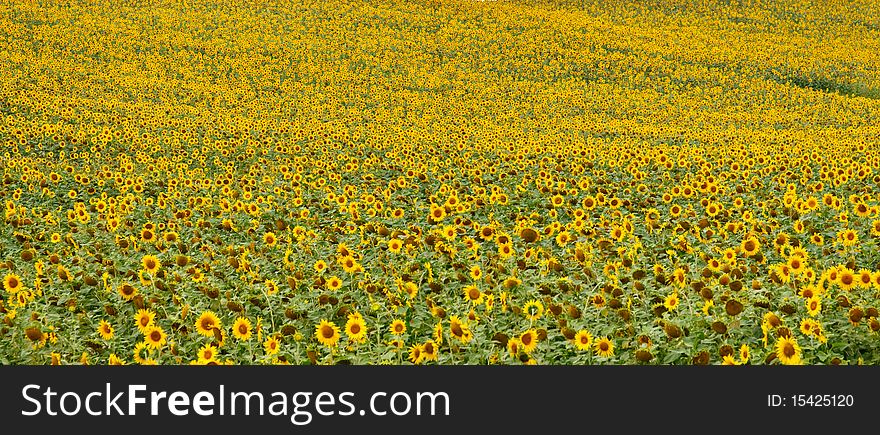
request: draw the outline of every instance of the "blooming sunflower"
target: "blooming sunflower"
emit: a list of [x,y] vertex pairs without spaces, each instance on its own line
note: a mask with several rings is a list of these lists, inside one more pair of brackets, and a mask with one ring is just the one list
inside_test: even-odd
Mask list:
[[365,322],[362,316],[356,313],[348,316],[348,319],[345,325],[345,332],[350,342],[363,343],[366,339],[367,330]]
[[138,293],[137,289],[129,283],[124,283],[119,286],[117,290],[119,294],[124,300],[129,301]]
[[522,311],[526,317],[531,321],[535,321],[541,318],[543,314],[544,310],[543,304],[539,301],[533,299],[526,303],[523,307]]
[[538,336],[537,332],[533,329],[529,329],[521,334],[519,337],[519,340],[522,345],[522,349],[525,353],[529,353],[533,352],[536,348],[538,344]]
[[777,340],[775,348],[776,348],[776,355],[782,364],[787,365],[797,365],[801,364],[801,349],[795,338],[790,336],[788,337],[781,337]]
[[273,336],[269,336],[263,344],[264,350],[267,355],[273,355],[278,353],[280,349],[280,342],[277,337]]
[[97,331],[101,337],[105,340],[110,340],[114,335],[114,330],[110,323],[104,320],[101,320],[97,329]]
[[4,276],[3,281],[3,287],[8,293],[13,294],[21,290],[23,287],[22,281],[18,275],[11,273],[9,273]]
[[422,349],[422,345],[412,345],[409,351],[409,355],[408,359],[414,364],[420,364],[423,360]]
[[145,342],[150,349],[156,350],[160,348],[167,343],[167,335],[161,327],[153,325],[146,328],[144,332]]
[[597,354],[602,357],[610,357],[614,355],[614,344],[608,337],[603,337],[596,340],[594,344],[594,347]]
[[158,258],[152,255],[147,255],[142,258],[141,262],[143,270],[152,275],[155,275],[160,268],[161,264]]
[[141,309],[134,315],[135,324],[141,333],[146,333],[147,328],[154,325],[153,324],[156,314],[153,310]]
[[473,285],[467,285],[463,290],[464,295],[463,296],[464,300],[470,301],[472,305],[478,305],[483,304],[484,296],[477,286]]
[[400,336],[405,333],[407,328],[405,322],[399,319],[394,319],[389,327],[390,331],[393,335]]
[[195,325],[198,332],[200,334],[207,337],[214,337],[214,329],[221,329],[221,323],[219,319],[213,311],[205,311],[198,318]]
[[421,345],[420,354],[424,361],[436,361],[438,358],[438,347],[434,340],[429,339]]
[[815,317],[820,313],[822,308],[821,304],[821,300],[818,295],[814,295],[806,300],[806,305],[809,315]]
[[315,336],[320,343],[327,347],[334,347],[337,343],[340,337],[339,328],[332,322],[322,319],[315,329]]
[[587,351],[591,349],[593,342],[593,337],[588,331],[584,330],[579,330],[575,335],[573,339],[574,344],[578,350]]
[[197,353],[199,363],[203,364],[215,361],[217,356],[217,348],[210,344],[206,344],[199,349]]
[[252,324],[250,320],[245,317],[238,317],[233,324],[232,329],[232,333],[235,338],[239,340],[246,341],[250,339],[252,335]]

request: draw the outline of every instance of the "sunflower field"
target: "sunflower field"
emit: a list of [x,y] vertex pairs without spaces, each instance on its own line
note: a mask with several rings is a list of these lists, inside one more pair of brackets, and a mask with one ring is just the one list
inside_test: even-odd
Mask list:
[[83,364],[880,364],[880,4],[874,1],[726,0],[567,1],[213,0],[38,0],[0,5],[0,279],[0,365]]

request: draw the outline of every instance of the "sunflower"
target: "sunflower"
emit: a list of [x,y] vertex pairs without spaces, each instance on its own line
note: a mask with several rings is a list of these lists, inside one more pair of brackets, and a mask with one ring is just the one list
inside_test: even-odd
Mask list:
[[814,332],[818,327],[818,323],[814,320],[810,318],[806,318],[801,321],[799,329],[801,333],[807,336],[812,336]]
[[451,335],[460,341],[466,343],[473,337],[466,322],[461,321],[461,319],[456,316],[451,316],[450,321],[450,331]]
[[571,234],[567,231],[561,231],[556,235],[555,240],[558,246],[563,247],[572,240]]
[[476,265],[470,268],[470,275],[471,279],[475,281],[479,280],[483,276],[482,271],[479,265]]
[[160,348],[167,343],[167,335],[161,327],[153,325],[146,328],[144,332],[145,342],[150,349],[156,350]]
[[267,279],[263,282],[266,288],[266,294],[270,296],[275,294],[278,290],[278,286],[277,285],[273,280]]
[[746,239],[741,243],[740,247],[742,251],[747,257],[751,257],[756,255],[760,249],[760,243],[753,237],[751,237]]
[[470,301],[472,305],[479,305],[483,303],[484,299],[484,294],[480,291],[478,287],[474,285],[469,285],[464,288],[463,291],[464,294],[463,297],[466,301]]
[[400,336],[404,334],[407,328],[405,323],[399,319],[394,319],[391,324],[389,328],[391,333],[396,336]]
[[806,300],[806,305],[809,315],[815,317],[820,313],[822,307],[821,304],[821,300],[818,295],[814,295]]
[[273,355],[278,353],[280,348],[280,342],[277,337],[273,336],[269,336],[263,344],[264,350],[267,355]]
[[520,343],[518,338],[515,337],[508,340],[507,345],[507,349],[511,357],[517,358],[522,350],[522,344]]
[[106,320],[101,320],[97,329],[97,331],[101,337],[105,340],[110,340],[114,335],[114,330],[112,326]]
[[161,264],[158,258],[152,255],[147,255],[142,258],[141,262],[143,270],[152,275],[154,275],[158,271],[161,266]]
[[114,353],[111,353],[108,359],[108,365],[125,365],[125,362],[121,359]]
[[431,204],[430,207],[429,218],[435,222],[439,222],[443,220],[447,215],[445,208],[436,204]]
[[872,272],[866,269],[860,269],[856,280],[858,287],[866,289],[872,287]]
[[544,310],[544,306],[540,301],[533,299],[526,303],[523,307],[522,311],[526,317],[531,321],[535,321],[541,318],[543,314]]
[[144,228],[146,229],[142,229],[140,237],[143,242],[147,243],[151,243],[155,241],[156,237],[155,233],[152,230]]
[[846,247],[852,247],[858,243],[858,234],[854,230],[850,229],[846,229],[839,232],[838,234],[838,238],[842,245]]
[[412,345],[409,351],[409,355],[408,359],[414,364],[420,364],[423,360],[422,349],[421,345]]
[[589,351],[593,343],[593,337],[588,331],[584,330],[580,330],[574,335],[573,341],[577,349],[583,351]]
[[861,218],[869,217],[872,211],[872,208],[860,200],[854,207],[854,213]]
[[507,244],[503,244],[498,247],[498,253],[499,255],[502,259],[506,259],[511,257],[515,255],[515,251],[511,245]]
[[245,317],[238,317],[233,324],[232,329],[232,334],[236,339],[246,341],[250,339],[252,335],[252,324],[250,320]]
[[522,345],[522,350],[526,353],[530,353],[534,351],[538,344],[538,336],[537,332],[533,329],[529,329],[521,334],[518,339]]
[[399,254],[400,253],[403,246],[403,241],[399,240],[401,239],[392,239],[387,242],[388,250],[393,253],[395,254]]
[[801,349],[793,336],[784,337],[784,336],[778,339],[776,343],[776,355],[782,364],[789,365],[797,365],[801,364]]
[[214,337],[214,329],[221,329],[221,323],[219,319],[213,311],[205,311],[198,318],[195,325],[198,332],[200,334],[207,337]]
[[679,304],[679,298],[677,293],[672,293],[666,297],[664,301],[663,306],[669,311],[675,310]]
[[401,284],[401,288],[408,296],[411,299],[415,298],[417,294],[419,289],[417,283],[410,281],[408,281]]
[[336,276],[332,276],[326,280],[325,285],[326,285],[328,290],[332,290],[333,291],[337,290],[342,287],[342,280]]
[[272,247],[276,246],[278,240],[276,236],[273,232],[266,232],[263,236],[263,241],[267,246]]
[[597,354],[602,357],[609,357],[613,356],[614,352],[614,344],[608,337],[603,337],[596,340],[594,344],[594,347]]
[[360,265],[351,255],[342,257],[337,260],[338,264],[340,264],[345,272],[350,273],[355,273],[360,269]]
[[740,360],[741,363],[744,364],[748,363],[750,360],[751,355],[749,346],[747,344],[743,344],[739,350]]
[[433,335],[434,339],[438,345],[442,344],[443,342],[443,327],[442,320],[441,320],[434,326]]
[[788,259],[787,264],[792,275],[798,276],[804,271],[805,267],[803,258],[797,255],[793,255]]
[[855,286],[856,282],[856,278],[854,272],[848,268],[843,267],[839,272],[837,279],[837,283],[841,289],[846,290],[850,290]]
[[141,309],[134,315],[135,324],[141,333],[146,333],[146,329],[154,325],[154,320],[156,313],[151,310]]
[[129,283],[123,283],[118,287],[117,291],[124,300],[129,301],[138,293],[137,289]]
[[315,329],[315,336],[320,343],[327,347],[334,347],[340,338],[339,328],[332,322],[322,319]]
[[135,345],[134,346],[134,351],[131,353],[134,358],[134,362],[140,364],[144,364],[144,357],[140,355],[147,355],[149,351],[147,349],[147,341],[142,341]]
[[3,287],[8,293],[13,294],[21,290],[23,287],[22,281],[18,275],[11,273],[9,273],[4,276],[3,283]]
[[740,362],[731,354],[727,355],[724,355],[722,359],[722,365],[734,365],[732,366],[740,365]]
[[314,263],[313,267],[316,272],[320,274],[324,272],[327,268],[327,263],[323,260],[319,260]]
[[367,328],[364,320],[360,314],[354,313],[356,314],[350,314],[345,325],[345,332],[349,341],[353,342],[362,343],[366,341]]
[[206,344],[199,349],[197,353],[198,357],[198,362],[202,364],[215,361],[217,356],[217,348],[210,344]]

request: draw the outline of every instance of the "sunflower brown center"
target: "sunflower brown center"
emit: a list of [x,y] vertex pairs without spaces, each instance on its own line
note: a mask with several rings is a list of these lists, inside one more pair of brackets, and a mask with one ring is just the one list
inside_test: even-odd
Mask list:
[[460,337],[464,334],[460,325],[456,323],[451,324],[451,331],[455,336]]
[[356,324],[351,325],[350,330],[352,334],[357,334],[361,331],[361,327],[360,325],[355,323]]
[[790,358],[794,356],[796,352],[794,346],[790,343],[786,343],[783,347],[783,353],[786,357]]

